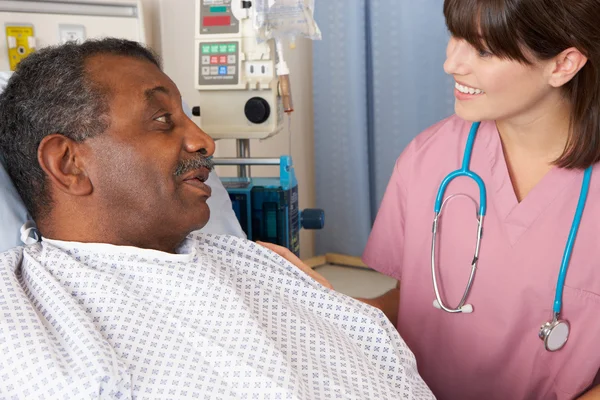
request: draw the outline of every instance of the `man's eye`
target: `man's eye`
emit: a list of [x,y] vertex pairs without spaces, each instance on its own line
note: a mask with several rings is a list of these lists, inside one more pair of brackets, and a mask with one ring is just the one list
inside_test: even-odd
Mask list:
[[160,123],[170,124],[171,122],[171,116],[170,114],[166,114],[156,118],[155,117],[155,121],[162,122]]

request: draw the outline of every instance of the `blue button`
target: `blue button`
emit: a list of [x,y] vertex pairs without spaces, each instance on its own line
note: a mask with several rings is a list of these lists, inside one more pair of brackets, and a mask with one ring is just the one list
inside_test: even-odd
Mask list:
[[220,66],[219,69],[219,75],[227,75],[227,67],[225,66]]

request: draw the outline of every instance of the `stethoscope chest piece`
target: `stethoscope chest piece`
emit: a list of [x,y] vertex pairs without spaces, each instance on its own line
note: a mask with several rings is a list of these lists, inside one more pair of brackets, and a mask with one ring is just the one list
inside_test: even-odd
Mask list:
[[543,340],[546,350],[553,352],[561,349],[566,343],[568,339],[570,331],[570,327],[568,322],[564,320],[555,319],[554,320],[543,325],[540,330],[539,337]]

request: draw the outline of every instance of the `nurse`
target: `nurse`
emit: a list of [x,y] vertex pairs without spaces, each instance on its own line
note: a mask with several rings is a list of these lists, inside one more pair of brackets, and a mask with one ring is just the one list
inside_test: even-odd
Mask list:
[[[363,257],[368,266],[400,280],[400,296],[393,292],[370,302],[391,316],[397,311],[397,328],[417,358],[419,371],[439,399],[572,399],[586,392],[591,398],[600,363],[600,172],[596,164],[600,159],[600,1],[512,0],[445,0],[444,11],[450,36],[444,70],[455,78],[455,115],[420,133],[399,157]],[[449,311],[459,309],[472,269],[477,242],[478,216],[482,200],[476,181],[460,176],[447,185],[435,238],[435,273],[432,273],[432,217],[440,184],[450,172],[460,169],[467,154],[471,154],[469,169],[485,182],[487,206],[476,269],[466,300],[467,312],[452,313],[440,309],[440,301]],[[580,224],[573,239],[564,286],[558,283],[562,263],[578,205],[583,204]],[[553,321],[557,284],[561,290],[558,319],[565,322],[554,333],[554,340],[540,340],[540,326]],[[466,145],[473,121],[481,121],[470,152]],[[587,187],[583,170],[592,167],[587,202],[580,197]],[[433,283],[434,275],[438,292],[436,296]]]
[[[381,309],[393,321],[416,357],[420,374],[439,399],[551,399],[600,398],[600,277],[600,111],[600,0],[444,0],[444,11],[450,36],[444,70],[455,79],[455,114],[419,134],[402,153],[396,164],[363,257],[368,266],[399,280],[398,288],[377,299],[362,300]],[[483,196],[476,181],[462,175],[449,183],[438,204],[441,211],[435,236],[431,229],[439,186],[451,171],[459,170],[469,155],[468,170],[480,177],[487,192]],[[482,202],[487,204],[481,240],[477,240]],[[462,301],[474,264],[476,268],[466,299]],[[435,237],[434,266],[432,273],[432,242]],[[471,150],[466,143],[471,132],[473,138]],[[564,250],[570,242],[573,253]]]

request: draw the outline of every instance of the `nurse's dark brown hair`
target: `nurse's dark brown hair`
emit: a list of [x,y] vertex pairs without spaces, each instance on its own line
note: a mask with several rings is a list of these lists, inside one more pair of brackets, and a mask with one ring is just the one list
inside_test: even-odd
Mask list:
[[463,39],[480,51],[487,51],[498,57],[514,60],[527,64],[532,64],[522,50],[527,48],[538,60],[549,60],[568,48],[575,47],[588,58],[588,62],[570,82],[564,86],[564,94],[572,106],[570,135],[564,151],[560,158],[555,161],[556,165],[567,168],[586,168],[600,160],[600,0],[444,0],[444,13],[448,29],[454,37]]

